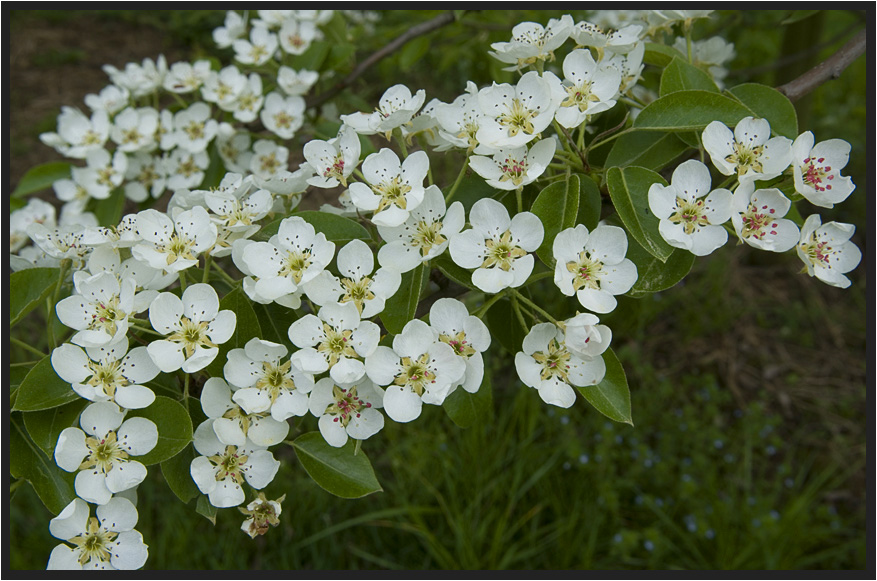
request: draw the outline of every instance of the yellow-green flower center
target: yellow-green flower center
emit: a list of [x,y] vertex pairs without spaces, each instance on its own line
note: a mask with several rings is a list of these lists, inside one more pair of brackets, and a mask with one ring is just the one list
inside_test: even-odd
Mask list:
[[365,408],[370,408],[371,404],[363,401],[357,394],[357,389],[355,385],[348,390],[346,390],[336,385],[333,388],[333,395],[335,399],[335,403],[327,407],[325,413],[335,416],[333,422],[339,422],[343,427],[347,426],[350,420],[354,417],[360,417],[361,410]]
[[208,338],[208,328],[209,324],[207,321],[197,322],[192,321],[184,316],[181,319],[181,329],[168,336],[167,340],[174,342],[181,343],[184,347],[186,358],[191,358],[197,347],[210,348],[219,347]]
[[425,387],[429,384],[435,382],[435,373],[429,368],[429,355],[424,352],[417,360],[413,360],[409,357],[402,357],[401,362],[402,370],[400,374],[395,377],[394,384],[411,387],[417,395],[422,396]]
[[599,97],[591,92],[591,83],[588,81],[584,81],[579,85],[573,85],[565,87],[567,94],[566,98],[561,104],[562,107],[568,107],[577,106],[580,112],[585,112],[588,108],[590,103],[599,101]]
[[107,547],[114,541],[118,533],[106,530],[100,524],[97,518],[90,517],[86,532],[70,540],[81,552],[79,558],[80,565],[84,565],[92,559],[107,563],[110,559],[110,553]]
[[272,405],[283,391],[287,391],[294,390],[296,387],[291,375],[291,361],[287,361],[280,365],[275,365],[269,362],[263,362],[263,372],[261,377],[256,381],[255,386],[257,389],[266,390],[270,395]]
[[340,332],[336,330],[324,322],[323,327],[325,338],[317,347],[317,351],[323,354],[327,357],[329,364],[329,368],[336,364],[341,357],[352,358],[356,358],[357,356],[351,341],[352,330],[344,330]]
[[109,472],[113,467],[114,463],[118,461],[122,462],[127,461],[128,453],[121,449],[117,441],[117,437],[115,431],[111,431],[103,438],[99,439],[95,437],[90,437],[86,438],[85,443],[89,453],[78,468],[82,470],[96,469],[105,474]]
[[487,239],[485,243],[487,250],[486,256],[480,268],[488,268],[495,265],[505,271],[509,271],[515,259],[525,256],[528,253],[519,247],[513,244],[510,231],[507,230],[499,239]]
[[380,184],[373,187],[374,192],[381,197],[376,213],[393,204],[404,210],[407,206],[407,201],[404,195],[413,189],[407,184],[403,183],[400,176],[395,176],[388,181],[385,181]]
[[545,351],[536,352],[532,356],[542,367],[540,375],[542,380],[546,380],[551,378],[556,377],[563,381],[568,383],[568,376],[570,355],[565,346],[560,346],[555,339],[551,339]]
[[344,278],[340,281],[346,293],[340,299],[341,303],[353,301],[361,315],[364,301],[375,299],[374,293],[370,290],[371,280],[369,277],[363,277],[357,281],[350,279]]
[[733,153],[724,158],[727,162],[736,166],[738,176],[744,176],[751,168],[753,172],[762,173],[763,169],[761,161],[761,157],[763,152],[763,146],[757,146],[751,147],[743,143],[735,142]]
[[528,109],[521,103],[519,99],[514,98],[506,112],[498,116],[496,120],[499,124],[508,128],[508,135],[512,137],[516,136],[520,131],[532,135],[535,130],[532,120],[536,117],[536,112]]
[[248,460],[248,456],[239,454],[236,447],[229,445],[223,454],[209,457],[209,460],[218,468],[215,475],[215,480],[220,481],[230,477],[235,484],[242,484],[244,479],[242,470],[242,466]]
[[303,275],[311,263],[311,257],[310,250],[306,249],[302,251],[294,250],[289,252],[282,266],[279,276],[287,277],[291,276],[296,284],[300,283]]
[[577,291],[583,288],[600,289],[600,278],[602,274],[603,264],[601,261],[591,258],[585,251],[581,251],[578,256],[578,260],[567,262],[567,270],[575,275],[573,281],[574,289]]
[[457,355],[469,357],[477,352],[466,339],[466,334],[462,330],[455,335],[441,334],[439,336],[439,340],[449,345]]
[[676,212],[669,217],[670,221],[677,224],[682,224],[685,234],[690,235],[700,227],[707,226],[709,222],[705,212],[704,202],[701,198],[693,202],[676,197]]

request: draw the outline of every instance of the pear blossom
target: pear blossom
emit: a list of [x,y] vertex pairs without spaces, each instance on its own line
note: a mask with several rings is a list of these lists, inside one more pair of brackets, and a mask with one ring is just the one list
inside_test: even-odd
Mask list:
[[564,78],[562,82],[554,75],[546,76],[550,80],[558,80],[552,85],[555,92],[559,92],[561,100],[555,115],[557,122],[565,128],[576,128],[591,115],[610,109],[614,106],[621,82],[621,71],[612,65],[595,62],[589,51],[584,49],[576,49],[569,53],[563,61]]
[[10,252],[16,252],[26,245],[30,240],[26,230],[30,225],[38,223],[46,227],[54,227],[56,222],[56,211],[53,205],[36,197],[29,197],[27,205],[11,212],[9,218],[9,230]]
[[799,242],[796,247],[797,253],[805,265],[807,273],[832,286],[847,289],[851,283],[844,274],[856,268],[861,260],[861,250],[849,240],[855,231],[855,225],[831,221],[823,225],[818,214],[809,215],[801,229]]
[[401,163],[395,152],[387,148],[382,148],[379,152],[369,155],[362,164],[362,172],[367,184],[362,182],[353,183],[349,189],[351,199],[356,207],[362,210],[375,212],[372,221],[379,226],[399,226],[407,220],[411,211],[422,202],[424,195],[423,183],[427,175],[429,167],[429,159],[425,151],[418,151],[411,154]]
[[641,77],[644,66],[643,61],[645,53],[645,42],[638,42],[627,54],[612,53],[610,57],[600,62],[615,67],[621,72],[621,84],[618,92],[623,95],[632,91]]
[[283,10],[256,10],[259,18],[252,21],[254,26],[255,25],[263,26],[271,30],[281,27],[286,20],[295,18],[293,10],[285,9]]
[[219,300],[215,290],[209,284],[197,283],[187,287],[181,298],[169,292],[163,292],[156,297],[149,308],[149,318],[152,328],[167,338],[150,342],[147,348],[152,361],[166,374],[181,368],[185,373],[193,373],[206,367],[217,357],[219,345],[229,340],[234,332],[236,324],[236,314],[230,310],[219,310]]
[[290,18],[283,21],[279,31],[277,35],[279,39],[280,46],[284,52],[294,55],[301,55],[309,48],[318,35],[318,30],[313,22]]
[[185,62],[179,62],[172,64],[169,70],[163,81],[163,87],[168,91],[180,94],[190,93],[199,89],[210,75],[211,69],[210,60],[198,60],[193,63]]
[[112,401],[126,409],[139,409],[147,407],[154,401],[155,396],[151,389],[143,385],[156,377],[160,371],[149,356],[145,347],[141,346],[128,351],[129,345],[127,337],[113,344],[98,348],[89,347],[85,350],[70,343],[65,343],[53,350],[51,357],[53,369],[63,380],[69,382],[76,393],[89,401]]
[[721,225],[730,219],[732,193],[725,189],[711,190],[711,178],[708,168],[702,163],[696,160],[686,160],[675,169],[669,187],[658,183],[651,184],[648,194],[649,206],[652,212],[659,220],[659,231],[664,239],[672,246],[685,249],[697,256],[708,255],[727,241],[728,233]]
[[551,19],[545,27],[535,22],[522,22],[513,27],[511,41],[491,44],[492,51],[487,51],[490,55],[504,63],[514,65],[503,70],[519,70],[538,61],[554,61],[553,51],[560,47],[569,37],[574,25],[571,15],[564,15],[559,19]]
[[213,30],[212,35],[214,40],[219,48],[226,48],[231,47],[234,41],[244,35],[247,29],[247,24],[243,17],[233,10],[229,10],[226,14],[224,25]]
[[339,383],[348,384],[358,381],[365,373],[365,367],[362,360],[372,354],[376,348],[380,339],[380,329],[374,322],[361,320],[359,312],[353,302],[342,304],[329,304],[320,308],[318,315],[308,314],[292,323],[289,328],[288,335],[291,342],[299,348],[291,357],[292,364],[307,373],[318,374],[328,370],[333,380]]
[[[691,42],[692,64],[706,70],[721,88],[721,80],[728,75],[729,71],[724,65],[729,64],[736,56],[733,43],[729,43],[723,37],[715,36],[708,39]],[[688,51],[688,41],[683,37],[677,37],[673,45],[681,54],[686,55]]]
[[224,165],[228,171],[244,174],[249,172],[250,162],[253,154],[250,148],[251,140],[249,131],[236,130],[231,124],[224,122],[219,124],[215,144]]
[[466,362],[457,355],[449,344],[439,341],[434,330],[421,320],[415,319],[408,322],[400,333],[393,338],[392,348],[379,346],[366,358],[365,367],[369,379],[379,386],[386,386],[383,403],[387,415],[396,422],[407,423],[420,416],[423,403],[441,405],[454,386],[459,384],[466,370]]
[[484,373],[484,366],[482,354],[490,346],[491,336],[485,324],[477,317],[470,315],[465,305],[457,299],[449,298],[441,298],[434,303],[430,309],[429,316],[430,325],[437,335],[439,341],[448,344],[457,356],[466,363],[465,372],[458,382],[467,392],[474,393],[480,388]]
[[106,112],[108,115],[112,115],[123,109],[129,104],[130,94],[126,89],[110,84],[105,87],[97,94],[87,94],[84,99],[85,104],[94,112],[101,110]]
[[144,565],[148,557],[148,546],[143,543],[142,535],[134,529],[138,519],[138,513],[133,503],[125,497],[116,496],[96,508],[96,516],[90,517],[89,505],[82,498],[74,498],[49,524],[50,534],[73,545],[59,544],[51,552],[46,570],[136,570]]
[[253,290],[256,294],[270,301],[297,291],[301,285],[315,278],[331,262],[335,249],[334,243],[326,240],[324,233],[317,233],[313,226],[300,217],[295,216],[282,219],[278,229],[278,233],[270,238],[268,242],[253,242],[241,247],[241,251],[236,259],[234,249],[232,255],[239,268],[245,269],[257,278]]
[[194,436],[194,446],[199,455],[193,459],[190,465],[190,473],[199,490],[208,496],[210,504],[219,508],[238,506],[245,500],[245,494],[241,486],[245,480],[253,489],[262,489],[272,481],[279,468],[280,464],[267,449],[249,442],[241,446],[223,444],[217,437],[212,427],[212,420],[206,420],[196,428]]
[[134,313],[135,282],[131,279],[120,280],[110,272],[102,272],[89,276],[74,276],[74,285],[76,293],[59,301],[56,306],[56,312],[60,322],[77,331],[70,340],[75,344],[85,347],[99,347],[112,344],[125,338],[128,328],[128,317]]
[[316,383],[309,399],[310,412],[318,419],[318,426],[323,437],[330,446],[343,447],[349,439],[364,440],[380,431],[384,425],[384,415],[377,409],[382,407],[383,397],[383,390],[366,377],[351,385],[338,385],[333,379],[326,377]]
[[103,200],[109,197],[113,189],[122,184],[127,167],[127,156],[119,149],[113,154],[104,149],[93,149],[87,153],[86,158],[87,167],[81,168],[75,167],[70,170],[75,181],[85,189],[90,197]]
[[127,168],[125,174],[124,190],[126,198],[136,202],[143,202],[150,198],[157,199],[166,191],[167,178],[165,165],[160,157],[146,152],[137,152],[127,158]]
[[204,208],[199,205],[191,209],[179,212],[174,220],[163,213],[153,209],[144,210],[137,215],[137,230],[143,241],[131,247],[133,256],[154,268],[176,273],[197,264],[199,255],[210,248],[216,242],[217,228]]
[[64,225],[60,224],[50,228],[39,222],[35,222],[27,226],[27,234],[38,248],[51,258],[61,260],[67,258],[73,260],[74,271],[78,265],[83,263],[92,250],[90,246],[84,244],[83,239],[85,235],[86,226],[79,224]]
[[[271,209],[273,202],[272,193],[264,189],[255,189],[252,176],[244,177],[236,173],[227,173],[223,178],[220,184],[216,189],[204,193],[204,202],[214,215],[210,218],[222,229],[237,233],[242,233],[247,237],[259,230],[257,222],[266,216]],[[228,253],[232,252],[229,244]]]
[[159,113],[159,121],[156,130],[155,139],[159,145],[159,147],[162,151],[167,152],[176,148],[176,144],[175,140],[176,134],[173,125],[174,114],[168,109],[162,109]]
[[240,96],[244,91],[248,83],[248,77],[234,65],[229,65],[217,72],[213,70],[205,80],[201,88],[202,98],[206,101],[215,103],[224,111],[234,111]]
[[57,133],[53,132],[42,133],[39,137],[42,142],[54,148],[64,156],[77,159],[85,159],[90,151],[103,148],[109,137],[111,125],[108,113],[103,110],[98,110],[93,113],[90,118],[77,109],[63,105],[57,120]]
[[775,188],[755,190],[751,183],[742,185],[733,193],[731,205],[732,209],[731,221],[740,240],[756,248],[774,252],[784,252],[794,247],[798,243],[800,234],[798,227],[793,221],[783,218],[791,208],[791,201],[779,190]]
[[606,369],[602,356],[585,360],[574,354],[567,348],[562,330],[552,323],[541,323],[532,327],[523,341],[522,352],[518,352],[515,357],[515,366],[518,374],[524,384],[536,389],[544,402],[567,409],[574,404],[576,396],[572,386],[582,387],[600,383],[605,375]]
[[192,104],[188,107],[179,111],[174,115],[173,124],[175,134],[173,138],[178,147],[182,148],[191,153],[197,153],[205,151],[208,145],[216,135],[218,130],[217,120],[211,118],[212,111],[208,104],[200,101]]
[[181,189],[198,187],[204,179],[206,171],[209,165],[209,157],[205,150],[193,153],[181,148],[175,148],[163,157],[163,161],[167,178],[167,188],[173,191]]
[[347,125],[342,125],[336,137],[327,141],[317,140],[312,140],[305,144],[303,151],[304,157],[313,168],[316,175],[307,180],[308,184],[322,188],[334,188],[340,184],[347,188],[347,178],[352,174],[359,162],[361,146],[357,133]]
[[465,224],[465,212],[461,202],[455,202],[446,210],[444,197],[437,186],[433,185],[426,188],[423,201],[418,207],[411,211],[407,220],[397,227],[378,226],[378,231],[382,239],[388,242],[378,250],[378,260],[382,267],[399,271],[401,273],[408,272],[423,263],[442,254],[447,249],[451,239],[458,234]]
[[103,401],[89,404],[79,418],[82,429],[74,427],[65,428],[59,436],[54,453],[55,463],[66,472],[77,472],[74,482],[74,489],[80,498],[96,504],[107,504],[114,494],[130,489],[143,481],[147,473],[145,466],[130,457],[144,455],[154,448],[158,440],[158,431],[156,425],[148,419],[140,417],[125,418],[125,414],[116,404],[109,401]]
[[851,147],[848,142],[838,139],[827,140],[813,146],[815,140],[812,132],[807,131],[798,136],[792,145],[792,170],[796,191],[802,195],[810,202],[818,206],[830,208],[846,199],[856,187],[849,176],[840,176],[840,170],[847,165]]
[[589,232],[586,226],[580,224],[575,227],[566,229],[557,234],[553,244],[553,255],[556,261],[554,281],[563,294],[570,296],[576,295],[582,306],[597,313],[609,313],[615,309],[617,302],[614,295],[627,293],[637,280],[637,270],[633,262],[625,257],[628,245],[627,236],[622,228],[603,224]]
[[288,355],[288,350],[284,345],[259,339],[253,337],[244,347],[231,350],[223,373],[228,382],[239,388],[231,398],[248,414],[271,413],[271,417],[278,421],[283,421],[292,416],[304,416],[308,409],[308,394],[314,386],[313,377],[295,367],[289,359],[280,361]]
[[552,121],[559,103],[551,89],[550,82],[533,70],[522,76],[514,86],[506,83],[493,85],[480,90],[477,97],[481,110],[486,114],[476,134],[479,143],[495,148],[509,148],[520,147],[537,137]]
[[771,179],[779,175],[791,164],[792,158],[791,147],[792,141],[785,137],[770,137],[771,131],[768,120],[745,117],[739,121],[733,132],[725,125],[719,121],[712,121],[704,130],[702,136],[703,146],[709,154],[714,166],[724,175],[737,175],[740,183]]
[[128,107],[116,115],[113,120],[113,124],[110,133],[110,137],[118,146],[118,150],[124,152],[147,151],[153,149],[156,145],[154,138],[158,126],[159,114],[157,110],[151,107],[134,108]]
[[496,293],[505,288],[522,286],[532,271],[534,263],[532,254],[542,243],[544,232],[541,220],[530,212],[520,212],[510,219],[507,209],[499,202],[490,198],[482,198],[472,205],[469,220],[473,227],[451,238],[449,248],[453,261],[463,268],[476,269],[472,275],[472,283],[481,290],[488,293]]
[[265,128],[283,139],[291,139],[297,130],[302,126],[305,109],[305,100],[299,96],[284,97],[278,92],[273,92],[267,95],[264,105],[260,113],[260,118]]
[[555,154],[557,142],[553,137],[539,141],[528,150],[526,145],[515,148],[501,148],[491,157],[475,155],[469,157],[469,165],[477,173],[486,180],[487,184],[497,189],[504,190],[514,190],[531,183],[544,173]]
[[477,95],[479,90],[473,81],[468,81],[466,92],[454,99],[453,103],[440,103],[435,106],[434,115],[439,127],[438,133],[440,137],[457,147],[470,149],[477,153],[492,153],[494,149],[479,145],[477,134],[485,115],[481,108]]
[[277,50],[278,44],[278,40],[277,35],[267,29],[267,27],[258,25],[255,22],[250,31],[249,40],[237,38],[232,42],[232,46],[236,54],[235,56],[236,60],[244,64],[256,66],[262,65],[269,61]]
[[253,154],[249,166],[249,170],[256,176],[260,178],[267,179],[275,176],[286,170],[289,156],[289,150],[285,147],[277,144],[272,141],[263,139],[255,142],[252,148]]
[[401,283],[401,272],[392,268],[380,268],[374,273],[374,255],[366,243],[358,239],[354,239],[338,251],[337,258],[338,271],[342,274],[341,280],[325,270],[304,286],[309,298],[317,305],[340,304],[351,302],[355,305],[362,319],[368,319],[383,311],[385,302],[396,293]]
[[264,535],[269,529],[269,525],[276,527],[279,523],[279,517],[281,513],[281,504],[286,496],[285,494],[275,500],[268,500],[264,493],[260,491],[255,499],[248,504],[246,508],[238,507],[239,511],[248,517],[243,522],[240,528],[252,538],[260,535]]
[[564,341],[567,351],[585,361],[589,361],[600,357],[610,346],[612,335],[611,330],[608,326],[600,324],[597,316],[589,313],[578,313],[577,315],[565,321],[562,326],[564,334]]
[[200,398],[202,410],[212,423],[212,428],[217,438],[222,444],[240,447],[245,445],[248,441],[258,446],[268,447],[280,443],[288,435],[289,425],[286,421],[279,421],[266,413],[248,413],[232,399],[237,387],[229,384],[222,377],[211,377],[204,384]]
[[277,84],[288,96],[300,96],[306,94],[313,86],[319,78],[318,72],[305,69],[295,70],[285,65],[281,65],[278,70],[277,77]]
[[379,105],[373,113],[364,113],[360,112],[341,116],[342,122],[352,128],[359,134],[363,135],[384,134],[388,140],[392,130],[410,121],[413,116],[423,105],[425,101],[425,91],[419,88],[413,96],[410,90],[405,85],[397,84],[386,90],[379,101]]
[[289,213],[297,207],[301,199],[302,194],[307,190],[308,185],[307,180],[314,176],[314,169],[309,163],[305,162],[294,172],[283,169],[268,177],[264,177],[257,175],[252,176],[254,183],[257,187],[273,192],[274,204],[271,211],[277,213],[284,214]]
[[167,71],[167,62],[162,54],[154,61],[146,57],[140,66],[136,63],[127,63],[123,72],[108,64],[103,66],[104,72],[108,74],[113,84],[128,90],[132,96],[136,98],[151,94],[161,87]]
[[235,119],[243,123],[249,123],[253,121],[257,118],[264,103],[265,98],[262,93],[262,85],[261,76],[256,73],[251,73],[247,79],[240,92],[239,92],[231,110]]

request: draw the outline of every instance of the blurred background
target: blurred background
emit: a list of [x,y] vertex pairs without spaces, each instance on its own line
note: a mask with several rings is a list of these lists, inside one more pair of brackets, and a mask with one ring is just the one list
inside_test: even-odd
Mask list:
[[[794,254],[776,255],[729,244],[697,263],[687,279],[672,289],[640,299],[622,298],[616,311],[601,320],[613,329],[613,348],[627,371],[635,427],[612,423],[581,401],[568,411],[546,405],[516,378],[510,355],[495,343],[486,361],[493,383],[493,419],[484,425],[459,430],[439,407],[425,406],[421,419],[404,425],[391,422],[364,445],[385,491],[357,500],[340,500],[323,491],[305,474],[290,447],[276,447],[282,470],[266,490],[269,499],[286,494],[280,526],[252,541],[239,530],[243,515],[232,509],[220,511],[215,527],[174,496],[155,467],[139,490],[139,529],[149,547],[148,569],[500,569],[866,569],[866,443],[868,427],[866,339],[874,313],[866,309],[866,275],[871,264],[867,246],[873,171],[866,172],[867,94],[866,57],[861,57],[837,80],[826,83],[797,104],[800,131],[812,130],[817,142],[840,137],[853,146],[846,170],[858,188],[847,201],[830,211],[799,204],[803,216],[818,210],[823,219],[854,223],[864,261],[850,276],[852,287],[842,291],[800,273],[802,264]],[[100,68],[165,55],[169,63],[222,54],[213,44],[210,31],[223,23],[225,11],[12,11],[10,15],[10,163],[7,186],[12,188],[29,167],[61,157],[38,140],[39,133],[54,130],[61,105],[84,107],[82,99],[110,82]],[[400,82],[447,102],[462,92],[468,79],[482,85],[514,79],[486,54],[491,42],[508,41],[513,25],[526,19],[544,24],[562,11],[481,11],[412,42],[365,73],[337,102],[340,113],[372,109],[385,88]],[[720,11],[694,25],[695,40],[719,34],[736,46],[726,86],[751,81],[776,86],[794,78],[834,52],[866,24],[864,12],[823,10],[783,26],[791,11]],[[16,489],[10,505],[10,567],[42,570],[56,541],[48,532],[49,513],[28,485]],[[414,24],[438,15],[438,11],[381,11],[372,36],[357,38],[354,65]],[[455,174],[463,157],[440,156]]]

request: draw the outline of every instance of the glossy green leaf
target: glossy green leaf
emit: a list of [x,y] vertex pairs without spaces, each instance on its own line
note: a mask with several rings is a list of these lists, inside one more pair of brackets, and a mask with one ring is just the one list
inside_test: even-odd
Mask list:
[[59,377],[52,366],[51,355],[47,355],[34,366],[20,384],[13,410],[20,411],[39,411],[57,407],[79,399],[78,395],[74,392],[70,384]]
[[638,166],[657,171],[662,169],[677,159],[687,151],[690,147],[677,136],[682,134],[637,131],[618,138],[612,147],[606,161],[606,167],[617,167]]
[[612,420],[633,425],[631,410],[631,404],[628,383],[622,365],[610,347],[602,356],[606,366],[606,374],[601,382],[595,386],[577,387],[586,400],[598,411]]
[[646,42],[643,60],[644,63],[660,67],[665,67],[675,58],[683,58],[684,56],[676,49],[671,46],[659,43],[652,43]]
[[493,412],[493,396],[489,377],[486,373],[480,387],[475,393],[470,393],[458,386],[445,400],[442,405],[446,413],[456,425],[462,428],[467,428],[478,425],[485,425],[489,420]]
[[90,401],[79,398],[77,400],[58,407],[42,411],[26,412],[22,414],[25,427],[32,440],[49,458],[53,458],[58,438],[61,432],[68,427],[79,427],[79,415]]
[[205,495],[200,495],[196,503],[196,512],[203,516],[215,526],[218,509],[210,503],[208,497]]
[[680,57],[674,57],[666,67],[661,76],[659,92],[660,96],[683,90],[702,90],[719,93],[719,89],[709,74]]
[[13,197],[17,197],[24,196],[50,188],[54,182],[63,179],[69,179],[71,176],[71,169],[74,165],[68,162],[54,161],[36,166],[27,171],[18,183],[12,194]]
[[599,187],[591,177],[582,174],[578,174],[580,185],[580,196],[578,210],[576,220],[576,224],[584,224],[589,230],[593,230],[600,221],[602,208],[602,196]]
[[612,201],[627,231],[650,253],[661,261],[665,262],[674,249],[663,239],[658,230],[659,220],[650,211],[648,201],[648,190],[653,183],[668,184],[659,174],[645,168],[635,166],[624,168],[610,168],[608,175],[608,184]]
[[570,175],[568,180],[559,181],[544,188],[538,195],[532,206],[530,211],[540,218],[544,228],[544,235],[542,243],[535,252],[548,267],[553,267],[555,262],[552,250],[554,239],[560,231],[575,226],[577,217],[580,195],[580,183],[577,175]]
[[752,113],[737,100],[724,95],[702,90],[682,90],[663,96],[646,106],[635,119],[633,127],[640,130],[659,131],[700,131],[713,121],[719,121],[729,126],[734,126],[741,119]]
[[471,281],[471,275],[470,271],[461,267],[454,263],[447,252],[437,257],[430,260],[430,264],[438,269],[448,278],[456,283],[471,289],[475,288]]
[[[458,187],[450,203],[454,201],[460,201],[467,213],[475,202],[483,198],[492,198],[499,192],[486,183],[484,179],[470,171],[470,174],[465,177]],[[451,185],[445,186],[449,192]]]
[[144,455],[137,457],[138,461],[145,465],[151,465],[164,461],[173,457],[186,447],[193,440],[193,425],[189,412],[177,401],[164,396],[156,396],[155,401],[147,408],[129,411],[126,417],[143,417],[155,423],[158,430],[158,442],[153,450]]
[[794,106],[788,98],[774,88],[756,83],[745,83],[725,91],[738,100],[748,111],[752,116],[766,119],[770,124],[772,132],[778,136],[783,136],[793,140],[798,137],[798,126],[796,110]]
[[194,448],[192,444],[188,444],[183,450],[169,459],[161,462],[161,471],[164,478],[169,487],[178,498],[185,503],[189,502],[200,494],[199,490],[191,476],[190,467],[192,461],[196,455]]
[[126,200],[123,188],[119,187],[113,190],[108,198],[95,201],[93,212],[97,218],[100,225],[108,227],[117,225],[121,219]]
[[219,346],[219,351],[217,356],[206,369],[207,373],[212,377],[221,377],[223,368],[226,363],[228,352],[235,348],[243,348],[248,341],[253,338],[262,338],[262,333],[258,318],[249,299],[241,288],[237,288],[224,296],[220,301],[220,310],[230,310],[236,314],[236,325],[235,330],[230,339]]
[[488,310],[484,320],[492,336],[509,354],[513,355],[520,351],[525,334],[512,308],[510,300],[505,298],[497,301]]
[[358,498],[383,490],[379,483],[369,460],[362,449],[354,455],[355,441],[351,438],[343,447],[337,448],[328,445],[319,432],[308,432],[295,439],[292,444],[296,454],[305,469],[318,485],[332,494],[344,498]]
[[320,40],[318,41],[313,41],[308,49],[302,55],[291,55],[289,65],[295,70],[307,69],[305,70],[319,71],[322,65],[329,53],[331,44],[328,40]]
[[675,249],[665,262],[660,261],[642,247],[636,240],[630,240],[626,257],[636,265],[638,276],[637,280],[626,296],[639,298],[647,294],[662,291],[670,288],[679,282],[688,274],[694,263],[695,257],[692,253],[683,249]]
[[11,425],[9,432],[9,468],[11,476],[15,478],[23,478],[31,484],[40,499],[50,512],[57,515],[75,498],[73,483],[75,475],[63,471],[54,462],[53,457],[49,457],[28,437],[21,417],[14,413],[10,419]]
[[424,287],[428,281],[429,271],[420,263],[415,269],[402,274],[400,287],[396,293],[386,301],[384,309],[380,314],[381,321],[389,333],[399,334],[407,323],[415,317],[417,306]]
[[43,302],[57,284],[61,269],[55,268],[41,268],[31,268],[11,273],[9,279],[10,327],[13,326],[32,310]]

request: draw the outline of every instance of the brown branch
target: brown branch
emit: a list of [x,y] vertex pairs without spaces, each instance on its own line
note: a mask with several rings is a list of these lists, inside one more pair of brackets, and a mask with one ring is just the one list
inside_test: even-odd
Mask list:
[[412,27],[385,46],[375,52],[360,64],[345,78],[327,91],[315,97],[312,102],[308,102],[308,107],[316,107],[331,99],[350,85],[368,69],[400,48],[406,43],[414,38],[428,33],[450,23],[455,20],[454,12],[450,10],[430,20]]
[[808,94],[817,87],[829,80],[837,79],[847,67],[866,51],[866,31],[862,30],[829,58],[803,74],[799,77],[777,88],[777,90],[787,96],[791,101],[795,101]]

